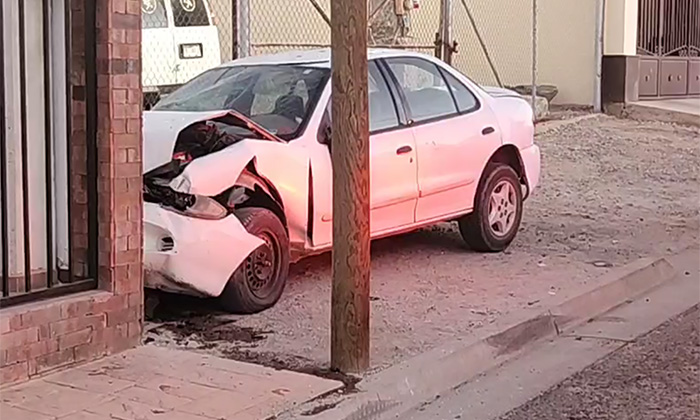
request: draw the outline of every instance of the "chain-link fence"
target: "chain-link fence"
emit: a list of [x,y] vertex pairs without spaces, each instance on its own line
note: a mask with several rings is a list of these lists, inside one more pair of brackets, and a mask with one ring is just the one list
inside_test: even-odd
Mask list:
[[[291,50],[330,47],[330,0],[296,0],[285,2],[277,0],[258,0],[250,2],[250,54],[255,55]],[[439,23],[440,0],[420,2],[416,0],[368,0],[369,40],[370,45],[378,47],[395,47],[430,53],[435,49],[434,39]]]
[[[480,84],[515,88],[523,94],[530,94],[535,83],[540,86],[540,93],[548,95],[557,90],[563,102],[591,104],[593,96],[595,73],[594,61],[596,1],[566,0],[368,0],[369,40],[371,46],[399,48],[438,55]],[[330,46],[330,0],[142,0],[143,52],[143,84],[147,109],[162,96],[201,72],[237,57]]]

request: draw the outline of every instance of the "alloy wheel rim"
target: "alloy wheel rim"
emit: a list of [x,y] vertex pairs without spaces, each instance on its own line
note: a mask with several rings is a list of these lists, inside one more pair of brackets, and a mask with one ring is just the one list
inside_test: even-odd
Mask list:
[[488,212],[488,223],[492,233],[498,237],[505,237],[510,233],[515,223],[517,212],[517,199],[515,187],[508,180],[502,180],[493,188],[489,197]]

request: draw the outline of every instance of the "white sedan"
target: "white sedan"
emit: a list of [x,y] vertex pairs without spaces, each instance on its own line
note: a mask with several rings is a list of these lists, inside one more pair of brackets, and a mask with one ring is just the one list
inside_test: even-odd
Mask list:
[[[330,120],[330,53],[329,49],[245,58],[214,68],[191,80],[144,114],[144,197],[146,286],[172,292],[219,297],[222,306],[231,312],[252,313],[274,306],[283,292],[290,262],[332,248],[332,194]],[[540,150],[534,143],[533,112],[528,102],[509,90],[481,87],[434,57],[397,50],[369,50],[369,94],[371,173],[371,234],[373,238],[394,235],[444,221],[458,220],[461,234],[471,248],[491,253],[503,250],[513,241],[521,222],[524,200],[536,188],[540,173]]]

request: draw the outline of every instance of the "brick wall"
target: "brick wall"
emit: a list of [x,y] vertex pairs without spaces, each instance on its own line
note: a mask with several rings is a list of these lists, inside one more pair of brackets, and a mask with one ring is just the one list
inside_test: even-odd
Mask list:
[[0,310],[0,385],[4,386],[74,364],[91,360],[135,346],[140,340],[143,317],[142,238],[141,117],[141,76],[140,72],[141,36],[140,22],[141,0],[70,0],[72,8],[72,116],[73,131],[70,140],[72,201],[69,205],[74,259],[71,263],[76,276],[87,275],[88,239],[87,207],[88,197],[86,130],[86,94],[85,35],[85,2],[96,1],[97,49],[97,157],[99,166],[97,178],[98,198],[98,290],[80,293]]

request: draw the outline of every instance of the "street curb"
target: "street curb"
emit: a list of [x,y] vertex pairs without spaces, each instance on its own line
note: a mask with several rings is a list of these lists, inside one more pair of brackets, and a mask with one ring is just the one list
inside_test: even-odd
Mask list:
[[356,385],[360,393],[341,401],[333,407],[314,416],[304,416],[311,420],[372,420],[398,416],[422,401],[428,400],[512,359],[540,340],[561,334],[562,329],[583,323],[628,301],[670,280],[676,275],[676,271],[666,258],[653,259],[645,258],[605,274],[598,287],[566,301],[544,312],[525,311],[532,316],[523,318],[522,311],[490,328],[486,327],[470,342],[456,341],[434,349],[364,379]]

